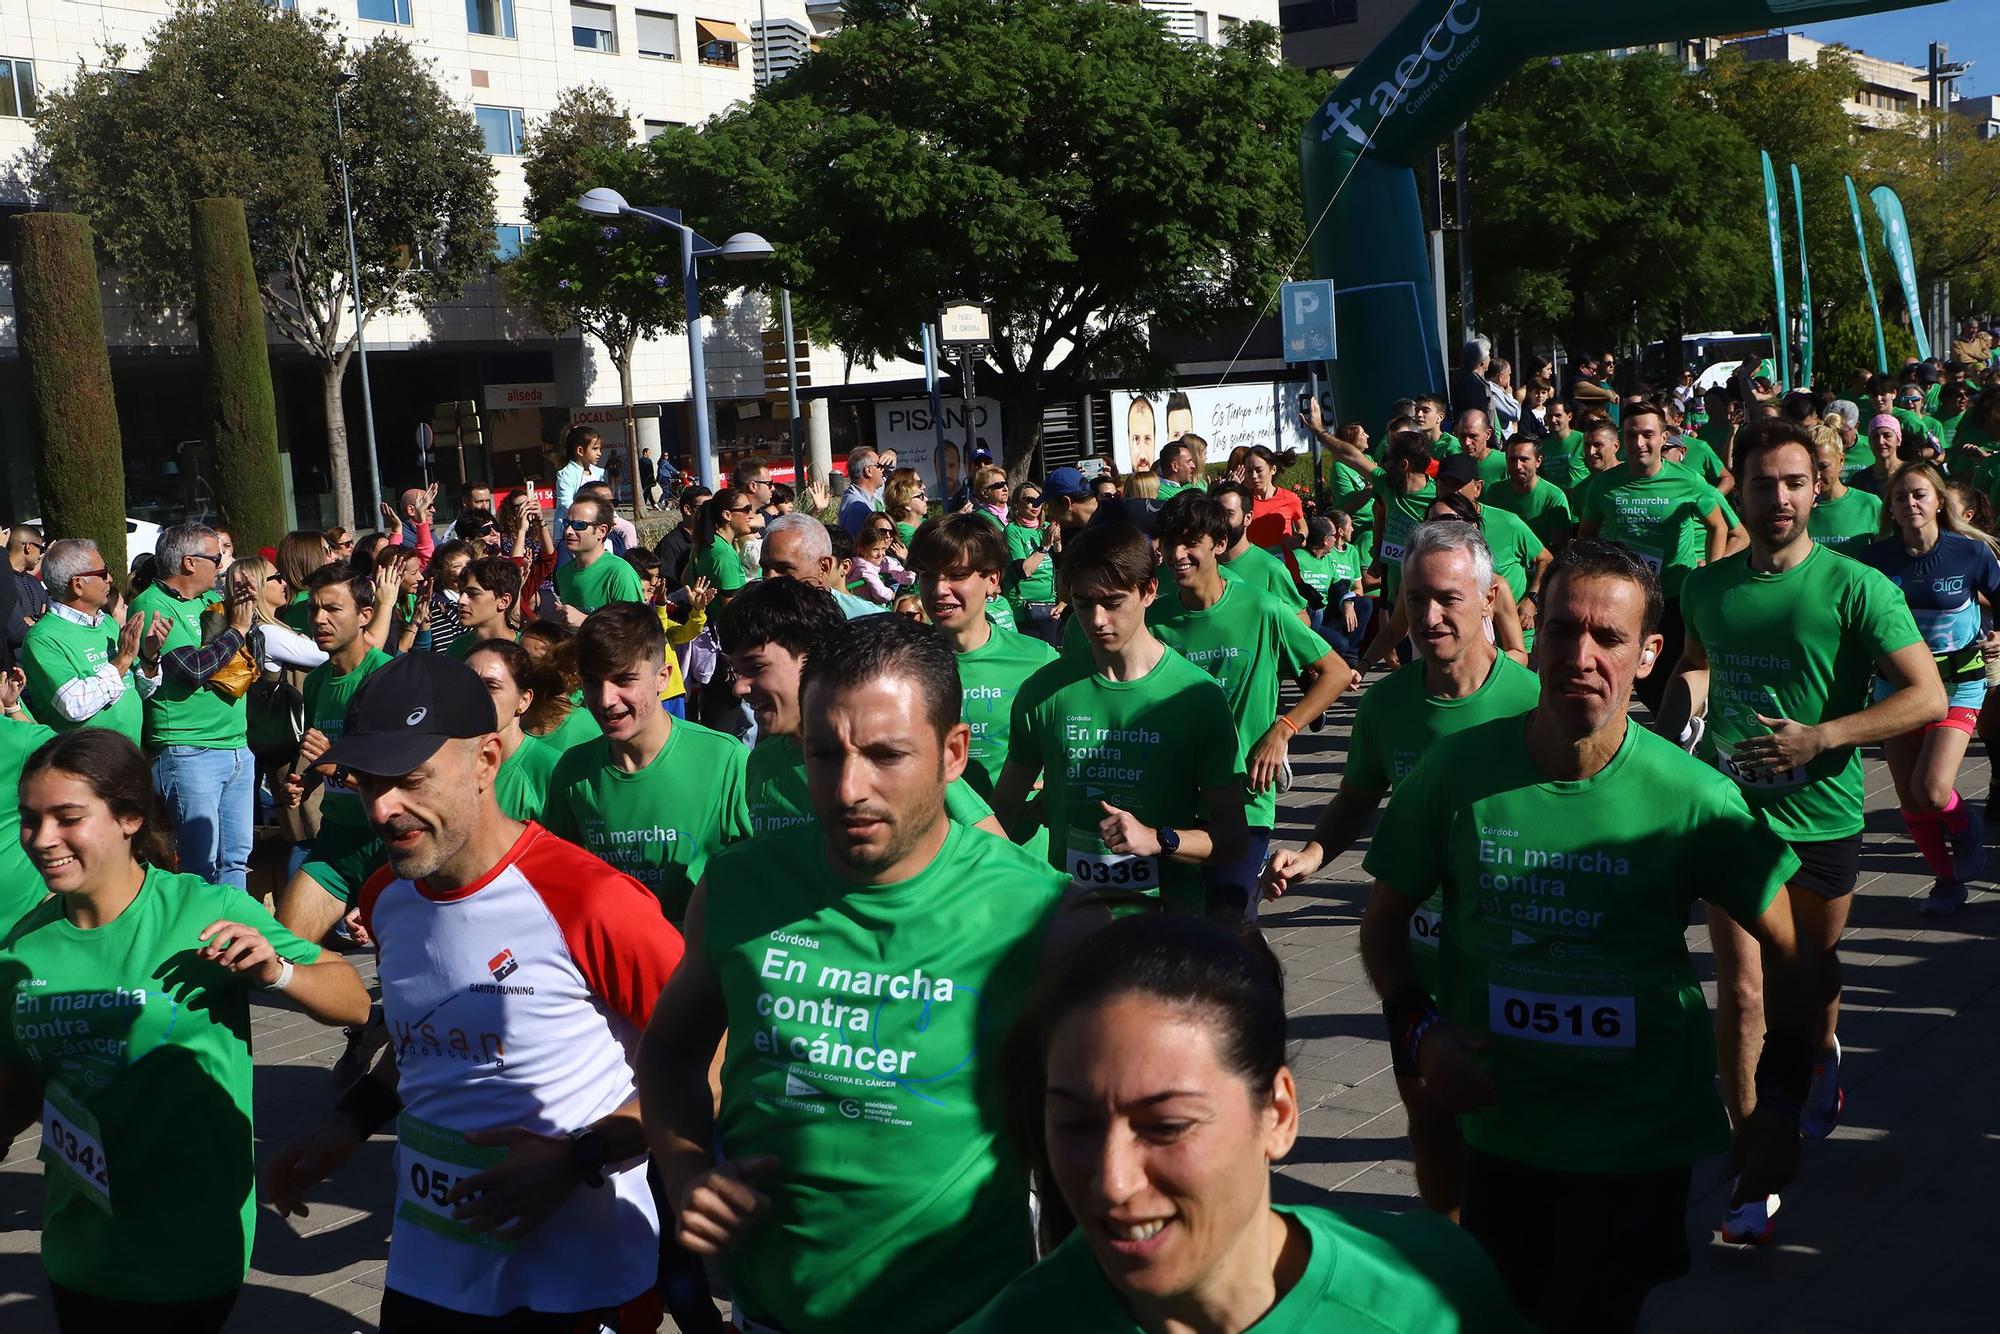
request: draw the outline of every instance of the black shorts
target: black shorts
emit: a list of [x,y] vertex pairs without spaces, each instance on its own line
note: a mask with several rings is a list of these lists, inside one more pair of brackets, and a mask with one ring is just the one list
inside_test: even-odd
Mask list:
[[1857,884],[1864,836],[1858,831],[1850,836],[1830,840],[1790,843],[1789,847],[1799,859],[1801,868],[1788,879],[1791,887],[1808,890],[1822,899],[1833,900],[1852,894]]
[[1656,1286],[1685,1274],[1691,1262],[1685,1222],[1692,1175],[1690,1165],[1636,1174],[1574,1173],[1540,1168],[1468,1148],[1461,1219],[1464,1227],[1494,1260],[1512,1305],[1545,1334],[1614,1334],[1635,1329],[1645,1297]]

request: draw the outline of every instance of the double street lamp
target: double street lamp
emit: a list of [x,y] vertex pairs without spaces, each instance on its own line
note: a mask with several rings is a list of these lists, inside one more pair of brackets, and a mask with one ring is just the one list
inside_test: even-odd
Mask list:
[[630,215],[672,228],[680,235],[693,408],[696,428],[696,465],[700,482],[712,490],[719,484],[711,442],[698,289],[697,259],[710,255],[732,260],[750,260],[771,257],[774,248],[764,237],[752,232],[736,232],[719,245],[704,239],[682,221],[679,210],[666,208],[644,208],[631,205],[615,190],[601,187],[586,191],[577,204],[587,213],[602,216]]

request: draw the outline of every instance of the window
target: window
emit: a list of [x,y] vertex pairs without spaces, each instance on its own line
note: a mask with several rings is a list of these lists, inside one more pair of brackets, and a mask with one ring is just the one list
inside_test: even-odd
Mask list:
[[30,118],[39,113],[33,62],[28,60],[0,58],[0,117]]
[[1209,26],[1209,19],[1207,13],[1197,10],[1192,12],[1193,23],[1196,40],[1204,44],[1208,44],[1210,39]]
[[609,6],[572,0],[570,10],[573,44],[576,48],[614,54],[618,50],[613,11]]
[[494,259],[498,264],[518,259],[524,245],[534,234],[533,226],[523,224],[500,224],[495,227]]
[[523,110],[516,108],[475,106],[475,118],[484,140],[485,150],[489,155],[504,156],[519,155],[523,150],[525,131]]
[[740,67],[740,46],[747,43],[747,37],[739,27],[728,21],[697,18],[696,23],[699,61],[706,65]]
[[643,123],[643,139],[648,142],[670,129],[684,127],[686,123],[669,120],[645,119]]
[[677,15],[636,11],[638,52],[640,56],[659,59],[676,60],[680,59]]
[[514,40],[516,34],[514,0],[465,0],[467,26],[470,33]]
[[413,0],[358,0],[358,15],[361,20],[404,25],[412,24],[411,6]]

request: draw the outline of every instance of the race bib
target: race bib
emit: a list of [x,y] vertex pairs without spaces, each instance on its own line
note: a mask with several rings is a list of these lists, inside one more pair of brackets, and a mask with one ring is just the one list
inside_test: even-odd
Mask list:
[[1718,745],[1716,760],[1717,767],[1740,785],[1762,791],[1777,791],[1801,786],[1809,781],[1805,768],[1794,768],[1781,773],[1769,774],[1749,770],[1738,765],[1732,756],[1725,754]]
[[1405,555],[1405,548],[1400,544],[1384,540],[1378,548],[1378,556],[1385,561],[1401,562]]
[[445,1202],[453,1188],[462,1180],[476,1175],[506,1158],[506,1150],[498,1147],[477,1147],[466,1144],[463,1133],[437,1126],[405,1112],[398,1117],[399,1201],[395,1220],[422,1228],[453,1241],[500,1251],[513,1251],[516,1244],[470,1228],[452,1214],[454,1206]]
[[1067,868],[1074,882],[1085,887],[1153,890],[1159,887],[1157,858],[1072,847],[1067,855]]
[[112,1209],[107,1160],[97,1119],[58,1082],[52,1080],[47,1086],[42,1114],[42,1141],[38,1156],[49,1166],[63,1170],[83,1187],[83,1197],[109,1214]]
[[1412,915],[1410,922],[1410,936],[1412,944],[1434,951],[1440,948],[1442,931],[1442,914],[1420,906]]
[[1522,991],[1489,982],[1489,1027],[1493,1033],[1530,1041],[1569,1046],[1601,1048],[1633,1048],[1636,1040],[1635,1004],[1632,996],[1582,996]]
[[1657,577],[1661,572],[1663,565],[1663,558],[1643,551],[1633,550],[1632,554],[1637,556]]

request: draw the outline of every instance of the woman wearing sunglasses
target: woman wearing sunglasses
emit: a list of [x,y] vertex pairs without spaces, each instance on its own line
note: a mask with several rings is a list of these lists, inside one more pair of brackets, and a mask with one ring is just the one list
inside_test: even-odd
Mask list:
[[1008,563],[1002,579],[1002,595],[1014,613],[1016,628],[1054,645],[1060,645],[1060,634],[1056,619],[1061,609],[1055,589],[1055,556],[1061,549],[1060,527],[1047,519],[1044,489],[1039,483],[1028,482],[1015,487],[1004,534],[1008,547]]

